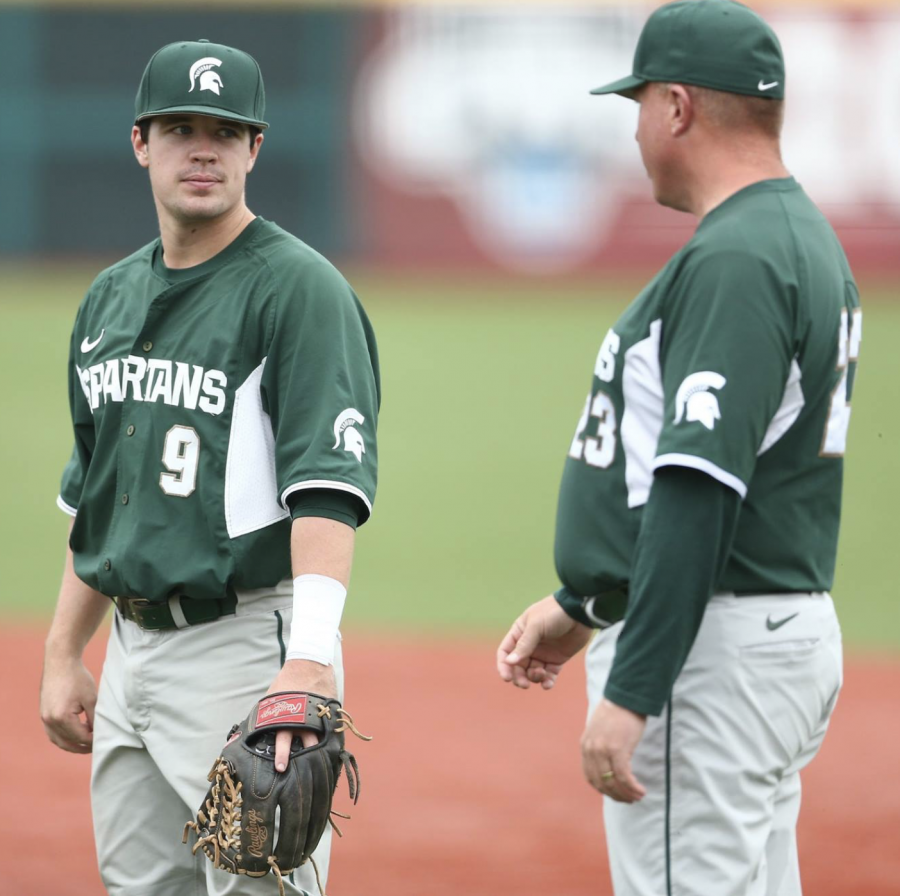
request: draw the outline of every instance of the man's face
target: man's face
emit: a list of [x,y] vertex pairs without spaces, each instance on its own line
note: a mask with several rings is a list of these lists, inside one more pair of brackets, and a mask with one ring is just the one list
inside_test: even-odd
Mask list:
[[647,83],[634,93],[634,99],[640,104],[640,109],[636,136],[644,166],[652,183],[656,201],[665,206],[684,210],[682,180],[678,166],[679,148],[676,144],[676,133],[681,133],[677,119],[678,111],[672,92],[655,83]]
[[246,177],[254,166],[263,135],[258,135],[251,146],[248,126],[237,122],[195,114],[173,114],[153,117],[150,121],[148,140],[143,144],[138,127],[133,128],[132,140],[139,163],[148,169],[154,198],[158,206],[179,222],[186,223],[213,220],[229,212],[243,201]]

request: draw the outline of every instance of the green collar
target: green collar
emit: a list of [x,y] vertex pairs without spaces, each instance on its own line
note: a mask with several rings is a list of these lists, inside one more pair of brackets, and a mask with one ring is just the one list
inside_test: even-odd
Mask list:
[[717,216],[724,210],[748,196],[766,192],[788,192],[800,189],[800,185],[792,175],[788,177],[763,180],[753,183],[737,191],[707,213],[700,222],[698,229]]
[[256,217],[231,243],[213,257],[202,263],[188,268],[172,269],[166,266],[162,258],[163,254],[161,240],[158,238],[153,248],[151,264],[154,273],[168,283],[177,283],[204,277],[216,271],[226,264],[239,252],[252,241],[266,222],[262,217]]

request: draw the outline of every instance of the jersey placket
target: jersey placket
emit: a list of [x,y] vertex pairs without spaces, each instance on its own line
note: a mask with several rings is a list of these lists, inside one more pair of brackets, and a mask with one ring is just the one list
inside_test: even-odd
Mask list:
[[[139,496],[140,488],[138,481],[147,445],[141,433],[141,419],[147,420],[147,415],[152,415],[152,407],[143,412],[138,410],[137,404],[146,405],[144,401],[138,402],[125,391],[120,402],[111,402],[104,412],[118,414],[117,426],[119,434],[116,445],[116,484],[107,540],[104,546],[98,576],[101,589],[106,593],[122,593],[124,581],[120,566],[127,562],[120,541],[117,537],[123,514],[140,512],[140,503],[133,500]],[[157,324],[173,300],[184,288],[182,284],[175,284],[164,290],[152,300],[132,346],[131,355],[149,360],[156,347],[153,336],[158,332]]]

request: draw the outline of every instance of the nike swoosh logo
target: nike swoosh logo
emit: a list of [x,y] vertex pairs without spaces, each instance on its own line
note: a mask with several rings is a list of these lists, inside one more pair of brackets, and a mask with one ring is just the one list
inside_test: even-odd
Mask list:
[[799,613],[795,613],[782,619],[777,621],[773,621],[770,616],[767,617],[766,622],[766,626],[768,630],[773,631],[781,627],[796,617]]
[[758,89],[761,91],[766,91],[777,86],[780,83],[777,81],[769,83],[764,83],[761,79],[758,84]]
[[100,342],[102,340],[105,333],[105,328],[104,328],[98,338],[92,342],[86,337],[81,344],[81,350],[83,353],[87,353],[93,350]]

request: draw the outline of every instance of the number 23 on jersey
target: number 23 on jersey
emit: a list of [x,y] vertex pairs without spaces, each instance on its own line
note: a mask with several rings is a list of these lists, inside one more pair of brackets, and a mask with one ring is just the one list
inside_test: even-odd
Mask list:
[[[568,453],[570,457],[576,460],[584,459],[588,465],[606,470],[615,461],[617,423],[616,410],[612,398],[601,389],[592,396],[588,396]],[[597,359],[594,374],[602,383],[611,383],[615,375],[616,359],[621,343],[620,337],[611,329],[602,343]],[[593,416],[598,419],[596,436],[583,438],[583,434]]]

